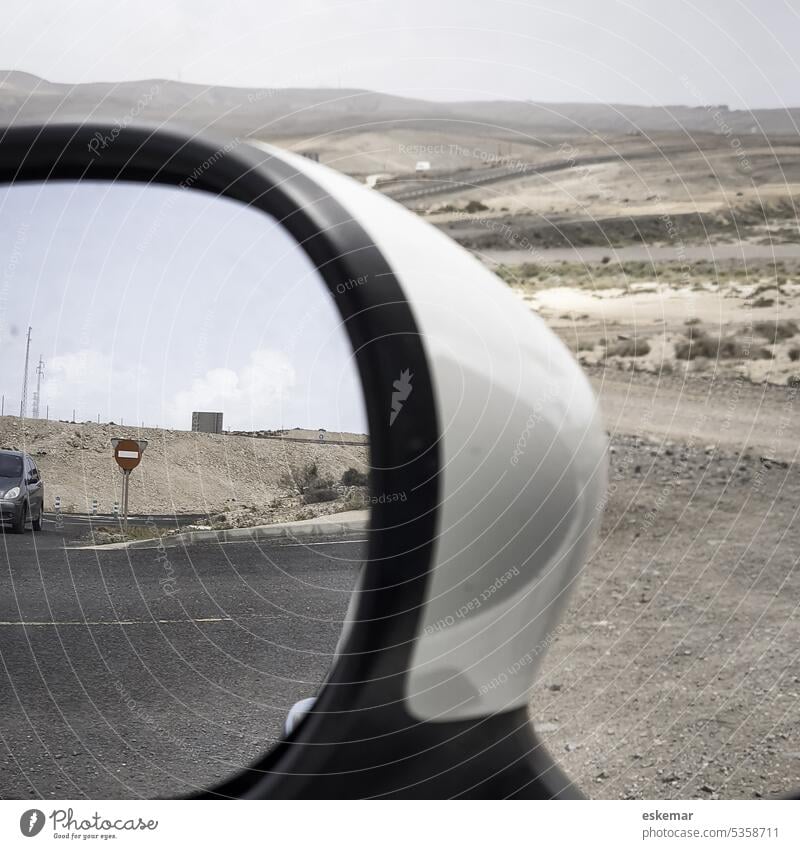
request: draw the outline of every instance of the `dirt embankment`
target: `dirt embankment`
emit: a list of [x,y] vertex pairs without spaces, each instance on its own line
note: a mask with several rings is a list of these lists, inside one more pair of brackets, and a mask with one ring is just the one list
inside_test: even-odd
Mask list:
[[800,620],[798,616],[800,525],[797,521],[800,498],[800,467],[793,463],[764,461],[755,453],[688,440],[625,437],[617,431],[612,443],[608,500],[598,541],[550,651],[531,702],[533,720],[556,759],[581,789],[594,798],[749,798],[785,794],[800,785],[800,753],[797,746],[800,699]]
[[[286,498],[285,476],[293,470],[316,463],[320,476],[337,482],[348,467],[366,472],[368,448],[364,445],[316,444],[310,441],[285,440],[155,429],[132,430],[109,424],[73,424],[26,419],[22,428],[18,417],[0,417],[0,447],[26,451],[33,456],[45,480],[46,509],[51,510],[55,496],[60,496],[63,512],[87,512],[96,497],[100,513],[109,513],[121,494],[121,475],[112,457],[111,438],[123,436],[149,440],[141,465],[131,475],[130,512],[134,514],[197,513],[222,513],[250,507],[263,508]],[[347,442],[356,442],[359,435],[351,434]]]

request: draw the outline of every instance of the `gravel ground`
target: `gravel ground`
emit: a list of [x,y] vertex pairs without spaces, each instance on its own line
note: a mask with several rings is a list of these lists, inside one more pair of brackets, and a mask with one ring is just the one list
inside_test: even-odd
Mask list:
[[786,793],[800,784],[800,571],[797,567],[800,548],[800,470],[796,464],[763,460],[758,453],[684,442],[617,436],[612,439],[609,497],[600,537],[540,676],[531,702],[534,721],[555,758],[588,796],[599,798],[754,798]]

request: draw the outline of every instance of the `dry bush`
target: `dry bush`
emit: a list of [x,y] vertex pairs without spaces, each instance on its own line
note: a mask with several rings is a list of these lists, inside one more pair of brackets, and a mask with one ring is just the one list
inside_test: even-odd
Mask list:
[[316,487],[308,490],[303,494],[302,499],[304,504],[310,504],[333,501],[337,499],[339,494],[336,490],[326,487]]
[[606,352],[606,356],[634,357],[643,356],[650,353],[651,347],[646,339],[633,338],[629,339],[619,340],[609,345]]
[[778,341],[790,338],[797,334],[800,330],[795,322],[791,320],[779,320],[781,321],[758,322],[754,324],[754,329],[757,334],[772,342]]
[[341,476],[341,484],[346,487],[361,486],[366,486],[368,483],[368,475],[350,466]]
[[315,463],[311,463],[298,467],[291,467],[281,476],[280,483],[285,489],[299,494],[305,504],[317,503],[335,500],[339,495],[333,488],[333,481],[329,478],[325,478],[321,476]]
[[788,355],[790,360],[794,362],[800,360],[800,348],[794,347],[788,351]]
[[675,357],[680,360],[694,360],[701,356],[712,360],[729,359],[737,359],[749,357],[757,359],[772,358],[772,353],[763,348],[755,348],[749,349],[733,336],[725,337],[710,336],[704,333],[695,333],[675,343]]

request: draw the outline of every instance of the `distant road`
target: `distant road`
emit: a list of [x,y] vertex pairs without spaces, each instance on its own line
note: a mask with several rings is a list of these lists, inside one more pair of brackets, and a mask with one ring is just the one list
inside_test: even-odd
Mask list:
[[107,798],[184,795],[232,774],[271,746],[280,734],[287,711],[295,701],[314,694],[329,669],[348,602],[366,549],[363,540],[318,540],[310,544],[250,542],[199,545],[162,552],[151,550],[78,550],[63,547],[73,531],[47,524],[40,534],[0,535],[0,706],[4,750],[0,765],[0,798]]
[[607,246],[543,248],[530,251],[490,249],[483,250],[469,249],[489,264],[517,265],[527,262],[565,261],[572,262],[599,262],[605,257],[610,257],[612,261],[686,261],[707,260],[712,261],[770,259],[800,259],[800,243],[767,245],[762,245],[745,242],[727,244],[665,245],[659,246],[633,245],[615,248]]
[[579,157],[563,155],[557,159],[538,163],[518,161],[506,166],[468,170],[435,175],[425,180],[426,185],[419,185],[424,181],[411,177],[407,180],[414,185],[404,188],[402,182],[387,185],[378,188],[393,199],[404,203],[428,196],[463,192],[479,186],[491,184],[507,180],[611,162],[626,162],[643,159],[654,159],[680,153],[690,153],[701,148],[685,145],[660,148],[654,145],[646,150]]
[[737,452],[749,451],[786,462],[800,462],[800,398],[785,387],[731,379],[713,381],[695,378],[684,380],[674,377],[659,378],[632,372],[623,373],[610,369],[591,369],[590,380],[600,400],[606,427],[610,434],[640,435],[692,445],[700,451],[707,445],[720,445]]

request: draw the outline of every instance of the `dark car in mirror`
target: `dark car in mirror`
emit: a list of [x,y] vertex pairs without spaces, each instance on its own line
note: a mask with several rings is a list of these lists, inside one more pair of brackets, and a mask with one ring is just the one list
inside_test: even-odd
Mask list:
[[30,456],[19,451],[4,450],[0,452],[0,518],[4,524],[9,524],[15,533],[24,533],[26,523],[30,521],[34,531],[41,531],[44,508],[44,486],[35,463]]

